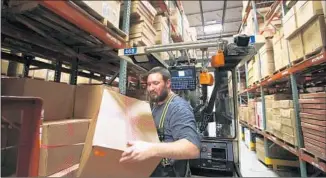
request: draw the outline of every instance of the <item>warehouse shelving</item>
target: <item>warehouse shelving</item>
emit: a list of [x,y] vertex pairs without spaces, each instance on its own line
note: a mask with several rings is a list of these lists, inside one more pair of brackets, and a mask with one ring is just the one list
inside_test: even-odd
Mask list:
[[[265,156],[268,157],[267,139],[287,150],[297,156],[300,162],[301,177],[307,177],[307,172],[306,163],[310,163],[310,164],[324,172],[326,172],[326,161],[313,154],[306,152],[303,146],[303,138],[301,128],[301,120],[299,114],[299,92],[297,88],[298,82],[302,82],[300,84],[311,81],[315,84],[323,80],[319,78],[314,79],[309,79],[304,75],[312,76],[312,73],[317,71],[324,70],[326,65],[326,50],[322,48],[319,53],[308,58],[304,58],[302,62],[294,63],[289,61],[288,66],[281,70],[265,78],[261,79],[256,83],[251,86],[248,86],[248,68],[246,63],[238,68],[238,78],[240,81],[240,75],[245,76],[246,82],[246,88],[242,91],[238,91],[238,98],[242,104],[249,100],[242,99],[251,97],[260,96],[262,101],[263,115],[264,128],[260,129],[241,120],[240,124],[265,137]],[[267,91],[275,89],[277,90],[281,88],[289,88],[287,84],[291,86],[289,90],[292,94],[294,107],[295,116],[296,138],[298,142],[298,146],[294,146],[285,142],[266,131],[266,120],[265,95]],[[285,15],[287,8],[284,1],[275,1],[272,5],[269,14],[270,14],[264,24],[264,29],[269,25],[272,19],[280,14]],[[262,34],[265,31],[258,32],[258,24],[257,22],[255,2],[249,2],[246,9],[241,31],[251,9],[256,13],[253,14],[256,27],[256,33]],[[259,64],[258,70],[261,72],[261,67]],[[258,55],[259,61],[261,57]],[[282,87],[278,87],[279,84]]]

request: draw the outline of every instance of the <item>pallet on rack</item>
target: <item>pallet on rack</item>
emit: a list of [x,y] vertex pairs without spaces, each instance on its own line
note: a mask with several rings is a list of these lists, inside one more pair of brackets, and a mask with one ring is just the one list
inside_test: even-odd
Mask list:
[[276,159],[272,159],[265,157],[265,159],[263,160],[259,159],[265,166],[271,168],[275,171],[279,171],[284,170],[289,168],[298,167],[299,167],[299,162],[298,160],[292,161],[294,160],[288,160]]
[[280,137],[275,135],[275,134],[268,131],[264,132],[268,135],[272,136],[273,137],[269,137],[273,140],[271,141],[276,141],[280,142],[289,147],[293,150],[297,149],[296,148],[296,146],[294,144],[290,143],[282,138],[278,138]]
[[318,48],[314,51],[304,55],[304,56],[295,60],[291,61],[292,66],[293,65],[297,65],[306,61],[320,54],[323,54],[325,52],[325,48],[324,47],[320,47]]
[[282,68],[275,70],[273,74],[275,75],[276,74],[282,72],[290,67],[289,65],[285,65],[287,66],[283,66]]
[[109,30],[112,34],[113,35],[121,40],[125,42],[128,41],[128,35],[118,28],[113,25],[110,21],[110,20],[104,17],[97,12],[85,3],[85,2],[77,0],[72,1],[74,5],[75,5],[85,12],[90,16],[95,19]]
[[308,148],[301,148],[300,150],[300,154],[307,154],[312,157],[318,162],[322,162],[326,164],[326,158],[322,158],[318,153],[316,155],[313,151],[306,149]]

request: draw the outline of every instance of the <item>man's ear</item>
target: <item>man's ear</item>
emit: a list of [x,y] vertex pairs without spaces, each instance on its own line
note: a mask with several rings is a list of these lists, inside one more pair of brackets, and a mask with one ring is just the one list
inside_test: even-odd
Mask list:
[[171,80],[169,78],[166,82],[166,86],[170,89],[171,89]]

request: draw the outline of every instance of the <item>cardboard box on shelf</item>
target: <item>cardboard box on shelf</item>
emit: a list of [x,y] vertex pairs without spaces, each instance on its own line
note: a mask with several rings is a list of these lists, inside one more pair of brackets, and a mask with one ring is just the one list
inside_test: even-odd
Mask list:
[[294,109],[280,109],[281,115],[281,117],[292,119],[296,118],[295,117],[295,113]]
[[295,61],[304,57],[305,52],[303,46],[302,33],[301,31],[294,35],[288,40],[289,48],[290,60],[291,62]]
[[310,21],[318,15],[324,14],[323,13],[322,5],[321,2],[323,1],[312,1],[306,0],[308,1],[298,1],[298,3],[296,3],[295,8],[294,6],[296,12],[297,18],[298,28],[299,28],[310,22]]
[[265,98],[271,100],[281,100],[292,99],[292,95],[290,94],[275,94],[271,95],[265,95]]
[[291,35],[293,34],[295,30],[297,30],[298,27],[296,14],[296,10],[295,8],[291,8],[282,19],[284,27],[283,26],[284,34],[284,38],[286,38],[286,39]]
[[314,53],[323,48],[325,48],[326,44],[326,27],[323,15],[319,15],[316,19],[310,22],[302,31],[302,35],[304,50],[305,54],[310,54]]
[[107,20],[111,22],[118,30],[119,28],[120,14],[121,2],[117,0],[109,1],[82,1],[86,4],[92,9]]
[[28,96],[39,97],[43,99],[44,119],[46,121],[53,120],[57,120],[71,118],[73,114],[73,106],[74,98],[75,86],[61,83],[51,82],[39,80],[23,78],[2,78],[1,81],[1,94],[9,96]]
[[[149,103],[125,96],[118,93],[107,87],[100,86],[94,88],[93,97],[88,99],[88,103],[91,103],[97,107],[81,114],[94,115],[87,136],[81,160],[79,169],[77,173],[77,177],[82,176],[82,177],[93,176],[100,177],[104,176],[117,177],[147,177],[152,173],[161,160],[160,158],[153,158],[143,161],[135,163],[120,163],[121,153],[127,149],[127,142],[136,140],[159,143],[159,140],[149,104]],[[78,86],[76,91],[80,90],[89,91],[93,88],[85,88],[82,86]],[[79,109],[84,108],[79,105]],[[80,102],[80,99],[79,102],[85,104],[85,102]]]
[[285,108],[283,109],[293,108],[293,100],[281,100],[277,103],[279,104],[279,108]]

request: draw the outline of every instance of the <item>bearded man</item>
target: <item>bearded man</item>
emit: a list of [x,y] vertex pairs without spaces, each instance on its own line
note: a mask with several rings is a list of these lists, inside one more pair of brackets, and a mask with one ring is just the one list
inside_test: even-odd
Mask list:
[[135,162],[144,160],[153,157],[159,157],[163,159],[152,174],[151,177],[186,177],[190,176],[189,159],[194,159],[199,157],[200,151],[200,138],[196,128],[196,123],[192,107],[190,105],[187,101],[173,93],[171,90],[171,74],[167,69],[160,67],[156,67],[148,72],[147,79],[147,89],[152,105],[152,112],[158,132],[161,143],[151,143],[139,141],[131,142],[128,148],[122,155],[120,162]]

